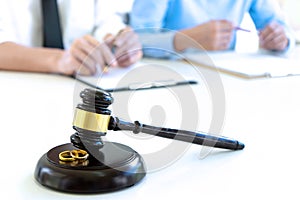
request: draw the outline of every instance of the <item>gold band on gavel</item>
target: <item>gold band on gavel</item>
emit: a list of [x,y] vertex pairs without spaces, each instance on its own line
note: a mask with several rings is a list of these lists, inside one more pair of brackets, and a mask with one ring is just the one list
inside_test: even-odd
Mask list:
[[110,115],[106,115],[90,112],[76,108],[74,116],[73,125],[74,126],[79,128],[96,132],[100,132],[105,133],[107,132],[110,119]]

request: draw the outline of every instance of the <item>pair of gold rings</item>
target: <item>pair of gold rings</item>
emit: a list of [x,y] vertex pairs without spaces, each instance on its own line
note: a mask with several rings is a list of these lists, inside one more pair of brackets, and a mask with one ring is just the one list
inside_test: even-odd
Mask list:
[[84,150],[67,150],[65,151],[61,151],[63,152],[59,153],[59,160],[65,162],[82,161],[86,160],[88,158],[89,154]]

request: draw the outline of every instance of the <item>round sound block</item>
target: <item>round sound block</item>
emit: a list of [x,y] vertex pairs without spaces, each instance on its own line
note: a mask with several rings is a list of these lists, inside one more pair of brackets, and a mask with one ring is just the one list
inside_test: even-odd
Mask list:
[[63,162],[59,160],[59,153],[63,151],[77,149],[70,143],[55,147],[42,156],[38,162],[34,174],[35,178],[40,184],[53,189],[65,192],[74,193],[98,193],[115,191],[132,186],[142,180],[146,174],[145,166],[142,157],[130,147],[117,143],[106,142],[102,149],[98,149],[99,153],[93,157],[89,156],[87,160],[83,161]]

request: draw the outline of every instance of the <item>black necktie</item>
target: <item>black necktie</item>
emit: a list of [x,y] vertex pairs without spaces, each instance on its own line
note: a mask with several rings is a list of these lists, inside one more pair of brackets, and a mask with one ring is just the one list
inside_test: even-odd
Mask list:
[[44,38],[43,45],[45,47],[53,48],[57,48],[64,49],[63,45],[61,29],[60,24],[58,11],[57,2],[56,0],[42,0],[42,8],[43,28],[43,40]]

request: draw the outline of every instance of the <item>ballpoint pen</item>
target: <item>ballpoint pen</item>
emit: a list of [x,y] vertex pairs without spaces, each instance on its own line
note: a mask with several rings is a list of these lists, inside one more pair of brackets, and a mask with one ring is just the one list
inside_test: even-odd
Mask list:
[[238,26],[237,26],[233,29],[242,31],[247,32],[252,32],[250,30],[242,28]]

